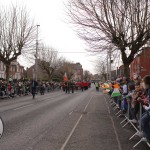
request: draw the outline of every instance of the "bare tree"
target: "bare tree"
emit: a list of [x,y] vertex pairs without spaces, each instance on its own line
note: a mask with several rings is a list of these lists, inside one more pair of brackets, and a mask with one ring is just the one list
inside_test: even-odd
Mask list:
[[0,59],[6,66],[6,77],[7,81],[9,77],[10,66],[11,62],[17,59],[19,55],[21,55],[23,51],[28,50],[30,50],[28,48],[33,44],[34,38],[35,29],[33,23],[29,18],[29,16],[25,8],[10,6],[12,7],[0,9]]
[[58,52],[53,48],[50,48],[43,46],[39,53],[39,55],[38,66],[42,69],[40,70],[44,70],[47,74],[49,78],[49,80],[52,80],[53,75],[56,69],[57,70],[62,64],[63,58],[62,58],[58,56]]
[[83,80],[88,81],[90,81],[92,76],[92,74],[87,70],[86,69],[83,73]]
[[68,79],[71,80],[74,74],[75,70],[74,68],[74,64],[73,63],[69,61],[65,61],[63,64],[62,69],[62,73],[65,73],[66,72]]
[[[127,77],[129,74],[129,66],[133,60],[136,54],[141,48],[141,47],[145,45],[150,38],[150,0],[70,0],[68,7],[69,13],[68,13],[71,18],[76,25],[77,29],[78,35],[88,43],[92,52],[100,52],[107,51],[108,48],[113,47],[113,50],[118,50],[121,52],[122,60],[124,67],[124,71]],[[129,56],[126,51],[126,47],[129,47],[130,52]]]
[[56,74],[61,78],[62,81],[63,79],[63,77],[65,73],[66,73],[69,80],[71,80],[75,72],[74,63],[69,61],[65,59],[62,59],[62,62],[60,67],[56,70]]
[[98,59],[96,63],[96,69],[97,73],[101,75],[102,79],[104,79],[106,82],[107,78],[107,65],[105,60]]

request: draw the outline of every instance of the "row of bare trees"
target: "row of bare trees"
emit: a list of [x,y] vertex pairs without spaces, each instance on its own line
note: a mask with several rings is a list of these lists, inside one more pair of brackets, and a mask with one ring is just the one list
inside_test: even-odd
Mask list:
[[43,45],[39,50],[38,56],[39,56],[38,62],[38,66],[39,66],[41,70],[45,71],[45,72],[48,76],[48,80],[56,79],[56,78],[60,80],[63,80],[64,73],[66,72],[68,79],[70,80],[74,74],[74,69],[73,65],[74,66],[73,62],[71,62],[62,57],[61,58],[58,54],[58,51],[55,49],[51,47],[48,47]]
[[[124,66],[124,71],[126,76],[130,75],[129,74],[129,66],[134,59],[135,56],[141,49],[150,39],[150,0],[70,0],[68,7],[68,13],[74,23],[77,30],[78,35],[88,43],[91,52],[96,52],[100,53],[103,52],[107,52],[110,48],[121,53],[122,59]],[[127,46],[129,49],[129,54],[125,51]]]

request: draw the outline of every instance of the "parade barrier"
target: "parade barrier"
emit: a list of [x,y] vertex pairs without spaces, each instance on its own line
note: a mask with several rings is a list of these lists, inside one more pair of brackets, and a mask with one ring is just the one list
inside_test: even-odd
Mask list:
[[[111,106],[113,106],[113,108],[114,112],[117,108],[118,110],[118,111],[115,115],[118,117],[123,116],[125,119],[119,123],[122,125],[124,123],[126,123],[122,126],[123,128],[126,127],[129,123],[136,131],[136,133],[129,138],[129,141],[133,139],[135,136],[139,136],[140,133],[142,133],[141,121],[142,115],[142,104],[140,103],[139,119],[139,127],[138,127],[133,123],[132,122],[130,119],[130,102],[128,102],[128,107],[127,112],[126,114],[122,114],[122,110],[119,108],[117,103],[115,103],[115,102],[111,97],[110,101],[109,101]],[[143,140],[146,138],[141,138],[140,141],[139,141],[132,147],[135,148],[142,142],[145,142],[148,146],[149,148],[150,146],[150,142],[147,141],[149,140]]]

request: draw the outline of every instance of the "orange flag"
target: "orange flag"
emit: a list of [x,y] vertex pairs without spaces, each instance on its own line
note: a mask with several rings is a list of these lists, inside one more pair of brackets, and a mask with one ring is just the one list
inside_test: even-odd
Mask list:
[[68,79],[66,72],[65,72],[64,76],[64,80],[65,82],[69,80]]

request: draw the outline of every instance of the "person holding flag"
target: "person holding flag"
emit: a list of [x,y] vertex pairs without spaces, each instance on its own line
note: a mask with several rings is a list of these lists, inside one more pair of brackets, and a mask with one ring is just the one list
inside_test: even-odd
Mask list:
[[119,107],[120,109],[121,105],[120,101],[121,103],[120,98],[122,95],[120,91],[120,87],[118,83],[116,82],[114,82],[113,86],[112,84],[113,90],[113,91],[111,95],[111,96],[114,100],[117,105],[118,109]]

